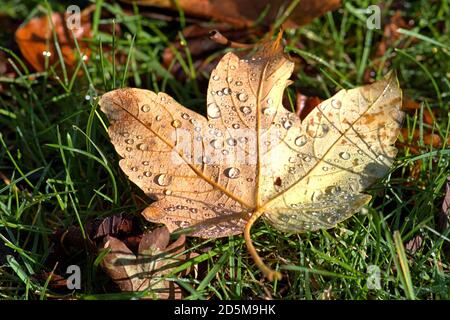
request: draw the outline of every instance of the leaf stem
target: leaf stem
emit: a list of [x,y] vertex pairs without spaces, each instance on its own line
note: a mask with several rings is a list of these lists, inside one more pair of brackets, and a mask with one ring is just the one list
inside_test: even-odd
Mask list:
[[245,227],[244,232],[244,236],[247,249],[250,254],[258,267],[263,273],[266,278],[270,281],[281,280],[283,275],[279,272],[272,269],[266,265],[258,254],[252,242],[250,232],[252,226],[256,220],[265,212],[261,210],[256,210],[251,216]]

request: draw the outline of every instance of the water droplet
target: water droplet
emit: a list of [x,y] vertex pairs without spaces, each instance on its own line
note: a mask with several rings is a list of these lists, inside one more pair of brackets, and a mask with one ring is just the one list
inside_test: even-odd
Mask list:
[[336,99],[332,99],[331,102],[331,106],[336,109],[340,109],[342,105],[341,101]]
[[308,162],[312,161],[311,160],[311,157],[309,156],[305,156],[304,158],[303,156],[303,161]]
[[231,89],[227,87],[228,88],[224,88],[222,91],[224,95],[229,95],[231,93]]
[[346,160],[350,159],[350,154],[347,152],[340,152],[339,155],[342,159]]
[[171,195],[172,193],[172,191],[167,189],[168,190],[164,190],[164,194],[167,195]]
[[241,94],[240,92],[237,96],[238,100],[242,102],[244,102],[248,100],[248,96],[247,94],[242,92]]
[[248,182],[252,182],[253,180],[253,178],[248,178],[246,179]]
[[290,163],[295,163],[297,159],[294,157],[289,157],[288,160]]
[[197,213],[198,211],[199,210],[195,208],[191,208],[188,210],[192,213]]
[[235,65],[231,65],[230,68],[230,69],[235,70],[236,68],[236,66]]
[[267,102],[269,105],[273,104],[273,99],[272,98],[268,98],[267,101]]
[[142,139],[142,135],[137,135],[137,139]]
[[243,84],[243,82],[241,81],[237,81],[235,82],[236,86],[242,86]]
[[134,139],[129,138],[131,139],[127,139],[126,138],[125,143],[129,144],[133,144],[134,143]]
[[221,78],[217,75],[214,75],[212,78],[213,80],[217,81]]
[[223,156],[224,155],[228,155],[229,153],[229,151],[225,149],[223,150],[222,151]]
[[290,120],[287,120],[283,122],[283,127],[288,130],[288,129],[292,127],[293,124],[292,123]]
[[199,157],[201,158],[199,159],[201,163],[206,164],[210,163],[211,161],[211,159],[207,156],[201,156],[203,157]]
[[148,166],[150,164],[149,161],[144,161],[141,163],[145,166]]
[[180,128],[182,124],[181,125],[181,121],[177,120],[173,120],[171,123],[172,127],[176,128]]
[[275,113],[276,109],[273,107],[268,107],[266,108],[265,108],[262,110],[263,114],[268,115],[273,115]]
[[359,155],[363,155],[363,151],[359,149],[357,152]]
[[132,150],[132,148],[130,147],[126,147],[126,151],[131,152]]
[[240,125],[238,124],[233,124],[232,127],[234,129],[239,129],[240,127]]
[[182,116],[182,117],[184,120],[188,120],[190,117],[187,113],[183,113]]
[[210,145],[215,149],[219,149],[223,147],[223,142],[221,140],[213,139],[212,141],[211,139]]
[[161,186],[166,186],[170,184],[172,180],[172,177],[168,175],[164,174],[157,174],[159,175],[155,176],[155,183]]
[[323,166],[325,167],[322,167],[323,172],[324,171],[328,171],[329,168],[327,166]]
[[239,177],[240,173],[240,171],[239,169],[234,167],[231,167],[224,170],[224,174],[229,178],[231,179],[235,179]]
[[237,142],[236,139],[232,138],[228,138],[226,141],[228,145],[232,146],[236,146]]
[[145,143],[140,143],[142,144],[138,144],[138,146],[137,146],[139,150],[143,151],[147,151],[148,149],[148,145]]
[[163,118],[159,115],[158,115],[155,117],[156,121],[159,121]]
[[238,141],[242,143],[247,143],[248,142],[248,138],[246,137],[240,137],[239,136]]
[[220,110],[217,104],[215,103],[210,103],[208,106],[207,110],[207,114],[210,118],[215,119],[220,117]]
[[123,132],[121,135],[126,138],[128,138],[130,134],[127,132]]
[[144,176],[149,177],[153,174],[152,173],[148,171],[145,171],[144,174]]
[[222,91],[218,91],[215,93],[219,96],[222,96],[223,94],[223,92]]
[[240,108],[241,112],[246,115],[251,113],[251,108],[247,106],[244,106]]
[[384,156],[380,154],[381,155],[378,155],[377,159],[380,161],[382,161],[386,158]]
[[300,146],[304,146],[307,142],[307,137],[304,135],[302,135],[298,137],[295,140],[295,145]]
[[131,171],[135,172],[138,171],[138,168],[134,166],[135,167],[131,167]]
[[229,83],[233,81],[233,78],[232,77],[227,77],[226,79],[228,83],[229,81]]
[[145,104],[141,106],[141,110],[142,112],[146,112],[150,111],[150,106],[147,104]]

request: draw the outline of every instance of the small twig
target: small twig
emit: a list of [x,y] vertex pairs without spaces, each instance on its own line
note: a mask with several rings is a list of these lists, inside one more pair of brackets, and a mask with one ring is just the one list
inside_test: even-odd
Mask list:
[[247,44],[235,42],[230,40],[222,34],[217,30],[211,30],[209,34],[209,38],[215,42],[222,45],[233,48],[244,48],[249,49],[254,47],[256,45],[252,44]]

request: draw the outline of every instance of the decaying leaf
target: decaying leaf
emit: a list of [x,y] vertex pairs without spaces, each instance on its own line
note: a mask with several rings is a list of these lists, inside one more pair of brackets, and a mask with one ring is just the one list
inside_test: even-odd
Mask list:
[[169,274],[176,267],[187,260],[186,255],[180,255],[184,251],[185,235],[180,236],[176,241],[169,245],[169,232],[166,227],[162,227],[150,232],[144,233],[139,245],[137,256],[121,241],[115,237],[109,236],[105,237],[104,242],[104,248],[112,250],[103,258],[102,266],[106,272],[114,281],[122,291],[131,292],[135,292],[149,290],[149,293],[153,294],[160,299],[180,299],[182,293],[181,289],[175,282],[164,280],[163,276]]
[[180,228],[189,228],[190,235],[207,238],[221,237],[244,233],[248,249],[257,264],[269,279],[280,278],[280,274],[265,266],[251,243],[250,227],[262,215],[277,229],[287,232],[300,232],[332,227],[351,216],[370,200],[370,195],[360,193],[389,170],[397,151],[393,145],[398,135],[403,116],[401,110],[401,92],[394,72],[373,84],[349,90],[341,90],[333,97],[322,102],[302,120],[282,106],[283,91],[289,85],[294,63],[285,55],[279,40],[261,45],[257,52],[241,60],[233,53],[227,53],[211,74],[207,96],[207,118],[184,107],[166,94],[139,89],[121,89],[105,93],[99,103],[110,121],[109,134],[116,149],[121,157],[120,166],[130,179],[156,201],[142,212],[149,221],[165,224],[170,231]]
[[[247,27],[253,25],[260,16],[264,14],[264,21],[268,24],[272,23],[279,14],[284,12],[292,2],[288,0],[221,0],[180,0],[176,1],[170,0],[121,0],[125,2],[176,10],[181,9],[186,14],[225,22],[240,27]],[[298,4],[292,11],[290,15],[290,23],[296,25],[303,25],[308,23],[317,17],[329,11],[337,9],[341,4],[341,0],[302,0]]]
[[80,25],[69,29],[66,22],[67,14],[53,13],[50,20],[48,16],[42,16],[31,19],[24,25],[17,29],[15,36],[18,45],[22,54],[25,58],[33,67],[37,71],[45,71],[45,60],[48,59],[49,67],[58,61],[58,57],[53,38],[53,29],[56,34],[57,40],[60,47],[62,56],[66,65],[69,70],[74,68],[78,60],[76,55],[78,55],[73,37],[74,35],[79,43],[81,54],[87,57],[90,55],[90,51],[84,39],[92,37],[91,30],[90,13],[94,7],[89,7],[80,14]]

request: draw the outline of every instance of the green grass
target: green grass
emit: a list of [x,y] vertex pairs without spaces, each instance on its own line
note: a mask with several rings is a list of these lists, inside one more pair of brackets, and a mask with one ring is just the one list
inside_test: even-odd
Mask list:
[[[325,98],[342,89],[363,84],[365,70],[372,70],[379,78],[389,67],[396,70],[405,95],[422,103],[417,113],[407,115],[404,126],[411,133],[418,128],[421,134],[418,141],[399,139],[403,143],[391,172],[368,192],[374,196],[367,209],[331,230],[297,235],[279,232],[261,220],[253,229],[254,242],[264,260],[285,274],[283,281],[272,283],[261,281],[261,275],[248,254],[242,236],[216,240],[188,239],[189,250],[202,253],[188,264],[204,264],[205,274],[199,279],[169,275],[168,279],[178,282],[187,291],[187,299],[237,299],[241,298],[310,299],[449,299],[450,295],[448,251],[450,238],[449,230],[439,230],[437,223],[449,170],[450,150],[446,143],[438,150],[424,144],[423,133],[430,129],[447,142],[449,134],[450,74],[450,1],[405,1],[405,21],[414,20],[411,30],[401,30],[401,37],[380,59],[372,59],[384,30],[368,31],[357,9],[368,7],[369,1],[344,1],[342,8],[296,30],[287,30],[288,51],[300,55],[315,72],[303,68],[296,73],[290,93],[294,97],[294,88]],[[133,86],[166,92],[185,105],[201,113],[205,111],[205,89],[201,86],[210,75],[197,72],[189,55],[184,59],[180,51],[175,56],[186,75],[186,83],[181,83],[160,63],[162,51],[175,39],[185,21],[183,14],[180,24],[140,17],[137,6],[133,16],[125,15],[119,3],[97,1],[97,11],[110,12],[111,19],[100,19],[100,14],[94,14],[91,59],[85,62],[79,58],[79,70],[85,70],[81,77],[62,77],[57,82],[52,69],[34,74],[24,64],[12,38],[13,30],[0,30],[0,45],[13,51],[5,50],[19,76],[14,81],[0,74],[0,81],[7,89],[0,93],[0,170],[11,182],[0,181],[0,299],[45,299],[75,297],[81,299],[128,299],[130,295],[117,292],[99,266],[98,254],[83,248],[64,253],[57,265],[48,259],[56,249],[51,234],[56,230],[78,225],[83,231],[87,221],[123,212],[138,217],[141,228],[153,228],[139,216],[144,206],[134,195],[145,198],[142,192],[126,178],[119,168],[118,157],[109,141],[104,118],[98,108],[96,96],[115,88]],[[82,290],[59,293],[48,287],[46,280],[35,276],[45,270],[63,274],[70,263],[80,265],[82,272]],[[8,0],[3,8],[6,15],[22,21],[33,15],[65,10],[65,5],[41,2],[15,8],[17,0]],[[374,266],[379,268],[381,277],[379,289],[368,289],[368,271]],[[418,236],[422,238],[422,245],[413,254],[404,248],[405,243]],[[387,1],[382,13],[384,23],[393,13],[397,2]],[[435,118],[432,125],[425,123],[421,115],[427,110],[434,110]],[[122,31],[113,36],[101,30],[114,24],[120,25]],[[416,155],[407,145],[418,142],[420,153]],[[295,47],[301,41],[303,48]],[[404,48],[396,48],[401,42]]]

